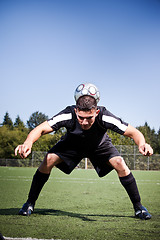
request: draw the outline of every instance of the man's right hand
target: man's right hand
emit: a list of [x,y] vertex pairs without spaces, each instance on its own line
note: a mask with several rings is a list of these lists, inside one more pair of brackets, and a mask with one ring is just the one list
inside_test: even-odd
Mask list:
[[15,150],[15,154],[17,157],[17,152],[19,154],[21,158],[26,158],[31,152],[32,144],[28,144],[24,143],[25,144],[19,145],[17,146]]
[[42,123],[32,130],[28,135],[25,141],[22,145],[18,145],[15,150],[15,154],[17,157],[17,153],[22,157],[20,158],[25,158],[31,153],[31,149],[34,142],[38,140],[42,135],[53,132],[53,130],[50,126],[47,121],[46,121]]

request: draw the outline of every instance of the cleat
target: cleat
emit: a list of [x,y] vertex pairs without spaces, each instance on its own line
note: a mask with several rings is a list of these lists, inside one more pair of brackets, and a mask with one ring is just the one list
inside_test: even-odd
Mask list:
[[135,216],[136,218],[140,218],[142,220],[147,220],[151,219],[151,216],[148,211],[145,207],[141,206],[140,208],[135,211]]
[[0,234],[0,240],[5,240],[5,239],[1,233]]
[[24,204],[20,210],[19,213],[19,215],[28,216],[29,216],[33,213],[34,209],[34,205],[36,204],[32,204],[28,202],[24,203]]

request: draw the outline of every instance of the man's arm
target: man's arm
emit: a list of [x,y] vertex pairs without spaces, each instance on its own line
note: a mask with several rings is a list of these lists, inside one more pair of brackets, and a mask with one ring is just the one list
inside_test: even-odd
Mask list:
[[29,133],[25,141],[22,145],[18,145],[15,150],[15,153],[16,157],[18,152],[19,154],[22,158],[26,158],[31,152],[31,150],[33,143],[37,141],[42,135],[52,132],[53,130],[49,125],[47,121],[43,122],[43,123],[39,125]]
[[124,134],[124,136],[127,136],[133,139],[136,144],[137,144],[139,148],[139,152],[145,156],[149,155],[147,156],[149,156],[153,154],[153,150],[151,146],[145,142],[145,139],[142,133],[138,130],[130,125],[129,124]]

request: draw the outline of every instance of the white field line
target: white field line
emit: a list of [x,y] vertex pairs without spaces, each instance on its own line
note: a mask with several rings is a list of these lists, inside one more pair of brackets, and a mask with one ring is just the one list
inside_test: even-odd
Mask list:
[[[83,184],[88,183],[86,184],[91,183],[103,182],[114,184],[116,183],[119,184],[119,181],[118,177],[117,180],[105,179],[100,179],[102,178],[96,179],[91,179],[93,178],[88,179],[84,178],[80,178],[60,177],[50,177],[49,182],[54,182],[61,183],[65,182],[66,183],[85,183]],[[31,181],[32,179],[32,177],[20,176],[10,176],[4,177],[0,176],[0,181],[18,181],[20,179],[22,181]],[[135,181],[139,184],[160,184],[160,180],[147,180],[140,179],[142,180],[137,180]]]
[[43,239],[29,238],[31,237],[27,238],[14,238],[8,237],[4,237],[5,240],[63,240],[61,239]]

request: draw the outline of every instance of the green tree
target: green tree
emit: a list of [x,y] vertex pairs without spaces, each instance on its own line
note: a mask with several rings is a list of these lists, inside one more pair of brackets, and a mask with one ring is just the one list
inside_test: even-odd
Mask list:
[[33,144],[32,151],[47,151],[53,147],[60,139],[62,135],[60,133],[57,133],[53,134],[47,134],[42,136]]
[[18,145],[24,142],[25,139],[27,135],[27,133],[23,132],[20,130],[16,128],[15,127],[12,131],[7,125],[3,125],[5,126],[0,127],[0,157],[3,158],[15,158],[14,151],[14,150],[16,147]]
[[7,111],[4,117],[4,119],[2,125],[4,126],[5,125],[11,129],[13,129],[13,123],[11,118],[10,117],[8,112]]
[[23,131],[25,130],[25,126],[24,122],[20,119],[19,115],[18,115],[15,120],[14,124],[14,128],[15,127]]
[[48,119],[48,116],[38,111],[37,111],[32,114],[27,122],[27,125],[30,131],[31,130],[33,129],[40,124]]
[[159,153],[157,152],[158,148],[157,135],[154,129],[151,129],[147,122],[145,122],[144,126],[137,127],[137,128],[144,136],[147,143],[151,145],[154,151],[154,153]]
[[107,133],[110,138],[111,138],[113,145],[133,145],[134,143],[135,142],[131,139],[125,136],[119,134],[113,131],[109,130],[108,129]]

